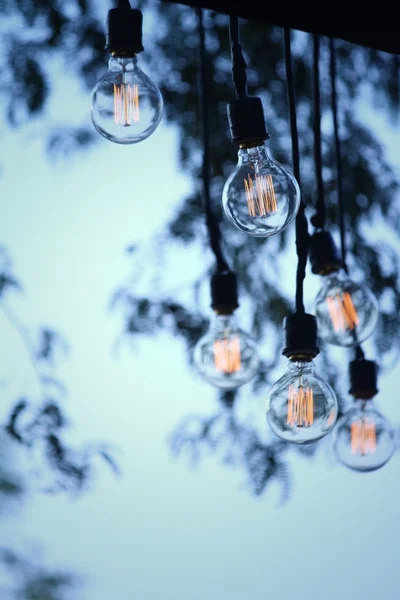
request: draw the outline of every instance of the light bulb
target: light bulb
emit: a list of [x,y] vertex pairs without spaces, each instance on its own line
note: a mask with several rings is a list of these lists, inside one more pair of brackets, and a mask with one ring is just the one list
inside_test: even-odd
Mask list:
[[347,276],[343,270],[339,270],[323,277],[323,285],[316,299],[316,315],[318,323],[318,329],[321,339],[328,343],[340,346],[354,346],[365,340],[372,334],[379,315],[378,303],[374,295],[366,286],[355,283]]
[[336,395],[330,386],[316,374],[314,364],[310,361],[295,360],[289,362],[286,372],[275,384],[270,391],[267,410],[267,420],[273,432],[282,439],[300,444],[312,443],[324,437],[333,427],[336,421],[338,409]]
[[233,314],[220,314],[216,313],[211,320],[209,330],[205,336],[198,341],[194,353],[194,361],[199,372],[206,381],[220,388],[229,389],[234,389],[250,381],[257,372],[259,361],[256,345],[248,334],[239,329]]
[[375,409],[372,400],[356,400],[354,407],[339,421],[336,429],[334,447],[336,455],[341,463],[353,470],[366,472],[378,469],[388,462],[395,450],[395,439],[394,432],[387,420]]
[[140,68],[136,57],[122,57],[112,56],[109,61],[109,70],[96,84],[91,94],[90,101],[90,108],[92,121],[97,131],[108,140],[122,144],[132,144],[137,143],[147,138],[155,131],[161,120],[163,111],[163,101],[160,91],[152,81]]
[[223,191],[223,206],[228,219],[237,227],[244,232],[255,237],[266,237],[280,232],[287,228],[295,218],[300,204],[300,192],[298,184],[293,175],[284,169],[284,167],[274,160],[263,141],[258,144],[250,147],[244,145],[239,149],[237,166],[226,182]]

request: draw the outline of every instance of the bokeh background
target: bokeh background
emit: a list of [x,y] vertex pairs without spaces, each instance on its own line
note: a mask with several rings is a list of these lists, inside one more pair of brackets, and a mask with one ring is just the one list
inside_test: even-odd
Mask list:
[[[240,277],[240,323],[258,339],[263,362],[258,378],[235,393],[219,395],[196,375],[190,353],[210,317],[208,279],[213,265],[201,212],[196,20],[192,9],[154,1],[143,3],[145,49],[140,64],[161,88],[165,101],[165,119],[152,137],[135,147],[121,147],[101,139],[91,127],[88,111],[88,93],[107,65],[103,34],[108,3],[71,0],[67,3],[20,0],[2,2],[0,70],[2,119],[0,142],[1,246],[0,303],[1,356],[0,367],[0,598],[33,600],[186,599],[298,598],[335,600],[398,599],[398,453],[381,471],[358,475],[336,464],[331,436],[307,449],[288,448],[268,431],[264,414],[267,391],[285,367],[280,332],[282,318],[293,309],[295,266],[294,229],[266,241],[249,239],[232,228],[221,214],[220,200],[223,183],[235,163],[235,150],[230,143],[224,105],[232,97],[226,16],[206,12],[209,85],[211,89],[212,191],[230,261]],[[397,58],[339,41],[340,102],[350,263],[354,280],[367,282],[380,300],[382,316],[376,334],[364,347],[369,357],[380,360],[378,407],[397,429],[400,423],[398,354],[400,347],[399,305],[399,75]],[[290,153],[280,30],[255,23],[241,23],[251,92],[262,95],[274,156],[289,165]],[[309,217],[314,203],[310,83],[311,38],[299,32],[294,38],[303,176]],[[327,65],[327,40],[322,40],[322,68],[324,173],[332,234],[337,238],[335,179]],[[325,349],[317,360],[319,372],[335,384],[343,413],[350,404],[347,373],[350,351]],[[307,309],[311,311],[320,283],[309,271],[305,283]]]

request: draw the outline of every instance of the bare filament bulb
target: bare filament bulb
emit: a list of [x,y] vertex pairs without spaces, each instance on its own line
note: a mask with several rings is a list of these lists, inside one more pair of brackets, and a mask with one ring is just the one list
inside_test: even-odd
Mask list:
[[219,339],[214,341],[214,365],[216,370],[228,374],[237,372],[241,367],[240,340],[239,336],[234,336],[231,338]]
[[271,175],[255,175],[254,182],[249,173],[246,180],[244,178],[244,184],[247,200],[248,212],[251,217],[261,217],[276,213],[278,209],[277,202],[272,177]]
[[287,423],[292,427],[296,425],[299,426],[303,426],[307,427],[312,425],[314,421],[314,410],[313,389],[306,387],[305,389],[301,384],[297,389],[290,384],[289,389]]
[[334,426],[337,416],[337,402],[335,394],[331,387],[315,373],[315,368],[312,361],[297,361],[289,362],[286,372],[274,385],[269,394],[267,410],[267,420],[273,432],[282,439],[300,444],[312,443],[324,437]]
[[94,127],[103,136],[111,141],[122,144],[132,144],[140,142],[150,136],[159,125],[163,111],[163,101],[159,89],[140,68],[136,57],[120,57],[112,56],[109,61],[109,70],[97,83],[92,92],[90,100],[91,116]]
[[123,83],[120,85],[114,83],[114,118],[117,125],[129,126],[133,123],[139,123],[140,119],[139,100],[139,90],[137,84],[132,85],[128,83]]
[[351,280],[343,271],[339,270],[322,277],[323,284],[316,300],[316,314],[320,338],[328,343],[340,346],[353,346],[364,341],[372,334],[379,315],[378,303],[374,295],[366,286],[358,284]]
[[237,228],[254,237],[266,237],[280,232],[287,228],[296,216],[300,202],[300,191],[296,179],[285,168],[272,158],[267,147],[263,142],[256,146],[250,147],[240,147],[238,154],[238,164],[226,181],[223,192],[223,205],[226,216]]
[[353,454],[359,455],[374,454],[376,451],[376,432],[375,423],[370,419],[362,418],[351,423],[351,450]]
[[206,381],[220,388],[227,389],[234,389],[251,380],[257,372],[259,361],[256,344],[247,333],[239,329],[233,314],[223,314],[215,313],[211,319],[209,331],[197,342],[194,352],[194,362],[199,372]]
[[388,462],[395,450],[395,434],[389,423],[375,408],[372,399],[365,400],[357,399],[351,408],[338,423],[335,432],[334,450],[339,461],[352,470],[363,472],[373,471],[381,467]]
[[359,318],[351,297],[349,292],[346,291],[341,294],[337,294],[333,297],[329,295],[326,299],[333,327],[336,332],[353,331],[359,323]]

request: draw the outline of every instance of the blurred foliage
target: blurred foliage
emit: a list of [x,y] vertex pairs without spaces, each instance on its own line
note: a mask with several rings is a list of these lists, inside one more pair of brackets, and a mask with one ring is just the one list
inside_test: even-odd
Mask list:
[[7,572],[9,576],[13,574],[13,578],[17,583],[4,587],[0,587],[0,591],[4,600],[64,600],[71,598],[71,589],[76,585],[76,577],[69,573],[62,571],[51,570],[40,565],[35,561],[30,560],[6,548],[0,547],[0,563]]
[[235,414],[233,405],[236,396],[231,390],[221,395],[221,408],[214,414],[208,417],[193,415],[187,416],[171,435],[170,443],[172,452],[175,456],[184,454],[188,455],[192,463],[198,462],[204,453],[209,451],[217,455],[221,460],[223,464],[229,467],[237,467],[244,466],[248,476],[247,483],[254,494],[258,497],[266,490],[267,486],[277,480],[281,487],[280,503],[284,504],[288,500],[291,488],[291,481],[288,467],[283,458],[284,453],[288,450],[288,445],[282,441],[266,444],[261,441],[254,428],[241,421]]
[[[52,568],[46,567],[39,561],[36,555],[29,559],[20,552],[5,546],[6,537],[3,532],[0,548],[0,599],[5,600],[63,600],[70,599],[72,590],[77,586],[78,578],[70,573]],[[5,444],[4,432],[0,436],[0,517],[4,519],[13,503],[20,504],[27,490],[18,471],[11,448]]]
[[[211,268],[211,255],[206,273],[194,264],[178,293],[166,292],[166,273],[174,271],[174,262],[181,249],[206,248],[206,239],[198,187],[200,172],[196,21],[193,9],[156,1],[138,3],[148,10],[148,17],[156,26],[144,41],[146,69],[161,88],[165,102],[165,118],[179,129],[181,171],[193,179],[193,191],[181,204],[152,245],[158,260],[164,265],[157,274],[157,286],[139,280],[143,273],[143,255],[132,246],[129,251],[133,272],[114,294],[113,307],[121,313],[121,341],[130,343],[143,334],[154,335],[162,328],[184,341],[189,352],[208,324],[200,294]],[[400,346],[399,312],[400,308],[399,268],[400,257],[395,242],[400,224],[399,183],[377,135],[362,120],[362,102],[366,97],[396,124],[399,107],[399,75],[397,57],[338,41],[339,86],[344,181],[351,271],[372,288],[381,302],[381,319],[374,338],[375,353],[384,361],[398,354]],[[51,58],[60,59],[66,72],[75,76],[88,91],[105,70],[104,31],[107,7],[90,0],[51,1],[43,0],[1,0],[5,31],[2,41],[1,92],[5,117],[13,127],[44,113],[55,83],[51,77]],[[254,393],[265,393],[280,358],[280,330],[282,318],[291,311],[294,293],[289,294],[280,286],[285,262],[294,252],[292,230],[267,241],[246,237],[223,221],[219,200],[226,177],[234,167],[235,153],[228,138],[226,104],[232,97],[227,16],[206,12],[208,63],[207,74],[212,102],[210,125],[212,156],[212,190],[231,266],[239,275],[242,302],[251,316],[251,330],[267,354],[252,387]],[[215,452],[228,437],[236,448],[257,495],[265,489],[268,481],[278,477],[287,495],[289,478],[283,455],[288,449],[279,441],[266,439],[225,413],[208,419],[194,417],[184,421],[172,437],[172,447],[176,454],[189,447],[195,455],[204,444]],[[290,154],[281,30],[261,23],[243,23],[242,38],[248,64],[249,91],[263,98],[273,154],[282,164],[288,164]],[[307,203],[312,204],[314,196],[313,149],[310,70],[312,55],[309,35],[295,35],[294,51],[303,190]],[[329,221],[334,224],[337,218],[334,152],[329,104],[328,51],[327,40],[322,40],[323,158]],[[73,131],[62,124],[48,135],[48,147],[53,151],[65,152],[92,144],[96,139],[89,123]],[[50,397],[41,410],[42,430],[52,459],[67,465],[71,464],[52,437],[62,428],[63,421]],[[328,379],[338,381],[338,367],[326,351],[321,360]],[[9,421],[10,432],[17,438],[21,434],[15,424],[24,408],[20,401]],[[79,483],[82,462],[73,476]],[[374,229],[376,236],[367,236],[366,231]],[[302,454],[316,451],[299,449]],[[347,360],[341,359],[341,372]]]
[[[7,505],[9,500],[13,500],[21,495],[25,490],[24,486],[20,477],[11,469],[3,464],[5,462],[3,456],[1,457],[0,474],[0,516]],[[3,436],[1,440],[3,444],[4,442]]]
[[[27,327],[20,322],[8,305],[7,297],[12,290],[21,291],[21,286],[13,273],[11,260],[5,248],[0,247],[0,310],[21,338],[37,380],[38,394],[16,400],[0,432],[0,517],[4,519],[13,500],[20,500],[25,494],[29,476],[22,477],[11,463],[10,454],[18,447],[23,447],[31,453],[38,449],[47,462],[46,477],[49,481],[44,491],[53,492],[61,490],[80,491],[91,481],[94,455],[99,455],[117,473],[118,468],[106,444],[87,444],[81,449],[69,447],[63,438],[63,431],[67,425],[66,418],[61,407],[66,391],[64,386],[54,373],[60,353],[65,353],[67,349],[65,341],[58,333],[48,328],[41,328],[34,345]],[[71,597],[71,590],[76,587],[77,577],[68,572],[55,570],[41,565],[36,558],[29,559],[10,547],[2,546],[0,550],[0,597],[9,600],[64,600]]]
[[67,344],[61,335],[50,328],[43,327],[38,331],[37,340],[33,341],[29,329],[19,321],[5,298],[11,289],[20,290],[21,286],[13,274],[10,257],[4,248],[0,248],[0,309],[10,324],[20,336],[37,380],[37,393],[31,392],[30,396],[17,398],[3,426],[10,439],[32,452],[38,447],[46,460],[52,474],[52,481],[46,487],[46,491],[53,492],[60,490],[80,491],[90,481],[93,468],[93,457],[100,456],[117,474],[119,469],[107,444],[88,444],[78,449],[69,446],[63,438],[63,434],[68,424],[62,408],[63,401],[66,394],[66,388],[56,375],[56,367],[59,355],[67,351]]

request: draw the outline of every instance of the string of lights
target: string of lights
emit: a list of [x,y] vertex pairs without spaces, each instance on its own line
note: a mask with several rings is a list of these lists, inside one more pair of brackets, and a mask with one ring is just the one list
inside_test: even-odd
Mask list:
[[[238,148],[238,163],[224,185],[222,201],[226,216],[233,225],[250,236],[264,238],[282,232],[294,221],[297,262],[295,286],[295,312],[285,318],[283,326],[285,339],[283,354],[288,360],[288,369],[270,390],[266,416],[272,431],[283,440],[301,444],[318,441],[334,428],[339,410],[334,390],[315,371],[313,360],[319,353],[318,339],[335,345],[354,348],[356,358],[349,363],[350,391],[356,402],[336,428],[335,448],[339,461],[355,470],[373,470],[385,464],[394,451],[394,435],[390,426],[372,405],[371,400],[377,393],[377,363],[367,360],[360,344],[372,334],[378,315],[377,301],[369,289],[350,280],[347,260],[346,229],[341,142],[339,128],[336,49],[334,39],[329,40],[330,59],[331,105],[337,180],[337,203],[340,244],[340,253],[328,228],[328,214],[323,175],[323,146],[320,74],[321,38],[315,33],[312,37],[312,105],[315,179],[316,183],[315,211],[311,219],[314,230],[309,236],[305,202],[301,192],[301,176],[294,73],[290,29],[283,28],[283,41],[293,174],[273,158],[266,144],[269,138],[261,98],[249,96],[247,82],[247,64],[243,54],[238,16],[229,15],[229,30],[234,98],[226,107],[232,141]],[[213,205],[211,179],[210,110],[212,103],[208,82],[210,70],[206,48],[206,32],[202,8],[196,8],[199,47],[199,110],[202,148],[201,195],[209,247],[215,260],[211,281],[211,305],[213,312],[208,333],[197,342],[194,352],[194,361],[201,376],[208,382],[223,390],[232,390],[251,380],[258,370],[259,360],[255,341],[238,327],[234,313],[239,306],[236,274],[230,268],[224,250],[220,224]],[[110,52],[109,72],[96,84],[91,96],[91,114],[94,127],[107,139],[120,144],[135,144],[153,133],[162,119],[163,101],[157,86],[142,72],[137,62],[137,54],[142,52],[142,12],[131,8],[128,0],[118,0],[117,6],[108,12],[106,49]],[[324,282],[316,300],[316,317],[306,312],[304,301],[304,286],[308,257],[313,273],[321,276]]]
[[[283,353],[289,360],[286,372],[274,385],[269,393],[267,412],[267,420],[273,432],[282,439],[299,444],[309,443],[319,440],[332,430],[335,424],[338,412],[338,408],[336,396],[331,386],[316,373],[313,360],[319,353],[317,338],[317,323],[314,316],[305,312],[303,300],[303,290],[308,250],[308,229],[304,201],[302,201],[296,219],[296,244],[298,259],[296,278],[296,312],[284,320],[285,345]],[[290,120],[294,171],[300,176],[299,146],[291,46],[291,31],[284,29],[284,45],[287,92]]]
[[239,33],[239,25],[237,16],[230,16],[229,27],[231,47],[232,75],[235,99],[227,105],[228,122],[233,143],[238,146],[238,164],[225,183],[222,200],[225,213],[230,222],[244,233],[254,237],[265,238],[283,231],[292,223],[296,216],[300,203],[300,189],[294,176],[273,158],[265,142],[269,137],[265,122],[261,98],[248,96],[247,91],[246,61],[243,56]]
[[197,343],[194,352],[194,361],[201,376],[208,382],[221,389],[234,389],[249,381],[257,372],[259,361],[256,345],[250,336],[239,328],[234,312],[239,306],[236,274],[231,271],[222,251],[221,233],[220,226],[212,205],[210,186],[209,102],[209,94],[207,84],[207,64],[203,10],[196,9],[199,43],[199,90],[203,156],[202,171],[203,193],[203,204],[210,248],[216,260],[216,269],[211,278],[211,306],[214,311],[209,330]]
[[[327,343],[344,347],[358,347],[358,354],[363,353],[358,345],[372,334],[378,318],[378,305],[375,297],[369,288],[354,282],[343,268],[345,257],[340,255],[330,231],[326,227],[326,200],[324,192],[322,150],[320,80],[319,64],[320,58],[320,41],[318,36],[313,35],[313,92],[315,173],[317,184],[316,213],[311,220],[316,229],[310,240],[310,261],[313,273],[322,275],[322,286],[316,300],[316,313],[320,338]],[[345,250],[343,206],[343,195],[340,188],[338,200],[341,228],[342,251]],[[337,106],[336,81],[335,77],[331,78],[333,87],[332,102]],[[337,108],[333,108],[334,117],[335,139],[338,139],[338,129]],[[336,149],[336,155],[340,157],[340,145]],[[333,75],[335,75],[335,65],[333,65]],[[332,60],[330,64],[332,75]]]
[[[334,448],[339,461],[352,470],[364,472],[376,470],[388,462],[395,450],[395,437],[392,427],[384,417],[378,412],[373,403],[373,399],[377,393],[378,366],[376,362],[366,359],[361,344],[357,343],[355,347],[355,358],[349,364],[350,393],[354,399],[353,405],[339,422],[335,430]],[[329,41],[330,56],[331,106],[333,121],[333,128],[336,164],[339,227],[340,229],[342,266],[347,274],[347,252],[345,236],[345,205],[344,200],[341,149],[341,143],[339,131],[337,81],[336,49],[334,40]]]

